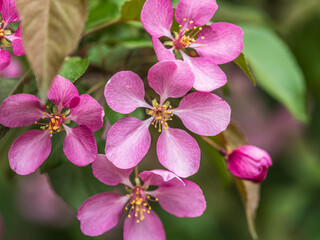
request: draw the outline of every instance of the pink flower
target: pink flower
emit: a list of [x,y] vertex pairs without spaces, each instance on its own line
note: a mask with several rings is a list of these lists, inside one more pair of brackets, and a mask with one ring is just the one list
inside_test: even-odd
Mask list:
[[[147,108],[146,113],[152,117],[143,121],[131,116],[123,118],[118,121],[112,126],[108,132],[105,151],[108,158],[113,164],[119,168],[126,169],[136,166],[147,153],[151,143],[151,136],[148,129],[150,124],[154,125],[161,133],[157,142],[157,153],[160,163],[165,167],[179,176],[183,177],[187,177],[197,172],[199,168],[200,160],[200,149],[195,139],[185,131],[177,128],[169,128],[168,123],[174,115],[179,116],[185,126],[191,131],[200,135],[213,136],[225,130],[230,121],[230,107],[223,99],[211,93],[205,92],[196,92],[183,96],[192,88],[194,81],[194,76],[186,63],[179,60],[173,61],[163,61],[156,64],[149,70],[148,77],[148,82],[151,88],[160,95],[160,100],[158,104],[157,99],[152,99],[152,107],[144,100],[145,92],[143,82],[137,74],[129,71],[120,72],[114,75],[107,84],[105,88],[105,93],[106,101],[112,110],[125,114],[130,113],[139,107]],[[176,109],[172,109],[168,98],[178,98],[184,96]]]
[[[179,24],[179,33],[175,32],[171,33],[171,29],[173,17],[173,8],[170,0],[147,0],[141,12],[141,21],[144,27],[152,36],[152,40],[155,51],[159,61],[176,59],[174,54],[180,53],[184,61],[189,64],[195,76],[194,88],[200,91],[211,91],[224,85],[227,81],[226,76],[223,71],[219,68],[218,64],[223,64],[231,61],[238,57],[242,50],[243,46],[243,33],[240,27],[229,23],[220,22],[209,25],[202,28],[204,24],[208,23],[214,14],[218,7],[215,0],[181,0],[178,5],[175,11],[175,18]],[[187,54],[193,52],[189,50],[194,48],[200,57],[191,57]],[[159,38],[165,36],[171,40],[164,42],[164,45],[160,42]],[[169,49],[164,46],[170,47]]]
[[[10,128],[26,126],[33,124],[40,125],[42,130],[31,130],[18,137],[12,145],[9,151],[9,162],[12,169],[20,175],[25,175],[34,172],[47,158],[51,151],[51,138],[54,134],[65,130],[66,134],[63,146],[63,150],[67,158],[76,165],[81,166],[85,166],[94,161],[97,154],[97,150],[96,141],[93,133],[102,127],[104,113],[103,109],[97,101],[87,94],[80,95],[74,85],[68,80],[58,75],[53,82],[49,90],[47,95],[50,101],[55,105],[52,113],[49,106],[45,107],[39,98],[29,94],[19,94],[11,96],[4,100],[0,108],[0,123],[5,126]],[[79,125],[73,129],[66,125],[73,121]]]
[[9,24],[15,22],[20,21],[17,10],[16,5],[14,0],[0,0],[0,11],[2,18],[0,25],[0,42],[1,40],[0,47],[0,72],[4,69],[9,65],[11,58],[10,52],[3,50],[8,47],[12,47],[14,55],[19,56],[24,55],[24,49],[21,36],[21,29],[20,24],[15,33],[12,33],[10,29],[6,29]]
[[[199,186],[191,181],[181,179],[171,172],[164,170],[159,170],[145,171],[139,174],[140,179],[144,182],[141,187],[138,179],[136,187],[132,185],[129,178],[132,169],[125,170],[116,168],[104,155],[99,155],[92,166],[94,176],[105,184],[114,186],[121,183],[125,185],[128,192],[124,197],[114,193],[100,193],[93,196],[84,202],[79,208],[77,216],[81,223],[81,229],[84,234],[91,236],[97,236],[115,227],[118,223],[124,210],[127,211],[128,215],[124,223],[124,240],[145,240],[150,239],[157,240],[161,240],[165,239],[165,233],[161,221],[154,211],[151,209],[150,202],[158,202],[163,209],[172,214],[178,217],[196,217],[201,216],[206,208],[206,203],[202,191]],[[148,186],[155,186],[158,188],[152,192],[148,190]]]
[[245,179],[251,180],[256,183],[262,182],[266,177],[268,169],[272,164],[271,158],[267,152],[255,146],[249,145],[245,145],[231,152],[228,156],[228,160],[227,164],[229,169],[231,173],[237,177]]
[[21,77],[23,71],[23,67],[20,61],[15,58],[12,58],[10,64],[4,70],[0,72],[0,78],[17,78]]

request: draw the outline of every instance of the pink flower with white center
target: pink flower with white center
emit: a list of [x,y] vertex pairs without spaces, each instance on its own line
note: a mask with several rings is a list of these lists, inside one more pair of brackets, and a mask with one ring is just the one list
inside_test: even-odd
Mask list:
[[[231,61],[238,57],[242,50],[243,46],[243,33],[241,28],[235,25],[229,23],[221,22],[202,27],[205,24],[211,19],[218,7],[215,0],[181,0],[178,5],[175,11],[175,18],[179,24],[179,31],[171,33],[171,29],[173,18],[173,8],[170,0],[147,0],[144,5],[141,14],[141,22],[148,33],[152,35],[153,46],[159,61],[168,60],[175,60],[175,55],[181,54],[184,61],[189,64],[195,76],[195,81],[193,86],[196,90],[209,92],[222,86],[227,82],[226,76],[218,65],[226,63]],[[198,53],[199,57],[190,57],[189,54],[193,49]],[[159,38],[164,36],[170,39],[162,44]],[[169,49],[164,46],[170,47]]]
[[266,177],[268,169],[272,165],[272,161],[270,155],[265,151],[255,146],[250,145],[246,145],[232,151],[227,157],[227,164],[229,169],[231,173],[237,177],[245,179],[251,180],[256,183],[262,182]]
[[0,21],[0,72],[4,69],[10,64],[11,58],[10,52],[4,50],[5,48],[12,47],[13,53],[17,56],[21,56],[25,54],[21,36],[21,29],[20,24],[17,30],[13,33],[8,27],[9,24],[14,22],[21,21],[17,11],[15,0],[0,0],[0,11],[2,18]]
[[[146,114],[152,116],[144,121],[131,116],[123,118],[116,122],[110,129],[107,136],[105,152],[108,158],[113,164],[119,168],[126,169],[136,166],[147,153],[151,143],[151,136],[148,129],[150,125],[154,125],[161,133],[157,142],[157,153],[160,163],[165,167],[180,177],[187,177],[197,172],[200,164],[200,149],[195,139],[184,130],[175,128],[169,128],[168,124],[174,115],[179,116],[185,126],[191,131],[199,135],[212,136],[216,135],[226,129],[230,121],[230,117],[231,111],[229,105],[222,99],[214,94],[206,92],[196,92],[183,96],[192,88],[194,81],[194,76],[188,65],[184,62],[179,60],[173,61],[164,61],[157,63],[149,69],[148,78],[148,82],[150,86],[160,96],[159,103],[157,99],[152,100],[152,105],[150,105],[144,100],[145,95],[144,84],[140,77],[135,73],[128,71],[123,71],[114,75],[107,84],[105,88],[105,93],[106,101],[112,110],[125,114],[130,113],[140,106],[146,108]],[[184,96],[177,108],[173,109],[167,98],[178,98]]]
[[[39,98],[29,94],[19,94],[11,96],[5,99],[1,105],[0,110],[0,123],[5,126],[10,128],[26,126],[33,124],[39,125],[41,130],[37,129],[31,130],[25,133],[16,139],[9,150],[9,159],[10,167],[17,173],[21,175],[26,175],[35,171],[47,158],[51,151],[51,138],[53,134],[65,131],[66,135],[63,145],[63,150],[67,158],[74,164],[80,166],[85,166],[94,161],[97,155],[97,147],[95,138],[93,133],[102,127],[104,113],[103,109],[97,101],[89,95],[85,94],[79,96],[78,90],[70,81],[58,75],[54,80],[47,94],[49,100],[54,104],[53,111],[50,110],[49,106],[46,107]],[[78,126],[71,128],[67,125],[72,121],[78,124]]]
[[[133,186],[129,179],[132,169],[125,170],[116,168],[104,155],[98,155],[96,160],[92,165],[94,176],[105,184],[114,186],[120,184],[125,184],[128,194],[123,196],[113,193],[100,193],[93,196],[87,200],[80,206],[77,216],[81,224],[81,229],[84,234],[91,236],[97,236],[115,227],[118,223],[124,210],[127,215],[124,224],[124,240],[147,240],[151,239],[156,240],[165,240],[165,234],[161,220],[151,208],[150,202],[158,202],[163,209],[172,214],[178,217],[196,217],[201,216],[206,208],[206,203],[202,191],[198,185],[189,180],[181,179],[171,172],[164,170],[159,170],[145,171],[139,174],[140,179],[144,182],[141,186],[139,178],[135,180],[137,185]],[[158,188],[154,191],[148,190],[149,186],[155,186]]]

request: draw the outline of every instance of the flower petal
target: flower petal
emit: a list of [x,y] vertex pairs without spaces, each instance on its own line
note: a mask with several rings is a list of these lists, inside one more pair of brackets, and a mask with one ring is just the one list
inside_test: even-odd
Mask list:
[[49,131],[37,130],[30,130],[19,137],[15,140],[10,149],[8,154],[10,167],[17,173],[21,175],[26,175],[31,173],[38,169],[42,163],[46,160],[49,155],[51,151],[51,139]]
[[0,49],[0,71],[2,71],[4,69],[10,64],[11,56],[10,52],[6,51],[7,50]]
[[[203,47],[198,47],[197,50],[200,56],[211,59],[214,63],[219,64],[223,64],[231,61],[237,58],[242,51],[243,47],[243,33],[242,29],[238,26],[229,23],[219,22],[210,25],[204,28],[199,34],[197,40],[197,44],[203,45]],[[204,37],[204,39],[200,38]]]
[[129,71],[121,71],[112,76],[108,83],[106,84],[104,94],[107,102],[111,109],[112,109],[123,114],[127,114],[130,113],[139,107],[149,107],[147,103],[146,103],[144,99],[145,93],[143,81],[141,79],[136,73]]
[[118,223],[122,214],[125,204],[129,197],[122,197],[117,194],[113,193],[99,193],[86,200],[80,207],[78,211],[77,217],[81,223],[80,227],[82,232],[89,236],[96,236],[100,235],[116,226]]
[[114,186],[119,184],[122,183],[128,186],[132,187],[129,177],[133,169],[120,169],[116,167],[109,161],[105,155],[99,154],[98,154],[96,159],[93,163],[92,165],[93,175],[102,182],[107,185],[109,185]]
[[196,141],[193,137],[183,130],[173,128],[169,128],[161,133],[158,140],[157,145],[157,153],[160,163],[165,167],[179,176],[185,178],[190,176],[194,174],[198,171],[200,163],[200,156],[201,154],[200,149]]
[[[0,71],[0,77],[9,78],[18,78],[22,76],[23,68],[22,63],[18,60],[15,58],[13,58],[10,64],[9,64],[7,68],[5,68],[1,73],[1,70]],[[0,51],[1,53],[1,49]],[[0,66],[0,70],[1,68]],[[1,65],[1,62],[0,64]]]
[[32,125],[42,117],[44,112],[45,112],[45,108],[41,102],[41,100],[33,95],[29,94],[17,94],[9,97],[4,100],[1,105],[0,110],[0,123],[5,126],[13,128],[14,127],[18,127]]
[[211,93],[203,92],[196,92],[186,95],[180,102],[179,107],[175,109],[175,114],[180,117],[184,125],[191,131],[197,134],[207,136],[214,136],[225,130],[230,122],[230,118],[231,112],[230,106],[222,99],[216,95]]
[[174,61],[165,61],[159,62],[152,66],[148,73],[148,82],[151,88],[155,90],[159,94],[161,99],[159,104],[163,104],[166,99],[171,97],[176,98],[181,97],[187,93],[192,87],[194,83],[194,75],[191,70],[187,63],[180,60],[176,60]]
[[94,132],[100,129],[103,125],[104,110],[103,109],[101,105],[93,98],[90,95],[86,94],[82,94],[84,95],[80,95],[80,100],[78,105],[70,110],[70,115],[66,118],[74,121],[78,124],[87,126],[92,132]]
[[60,112],[63,108],[71,108],[76,107],[79,103],[80,99],[79,97],[79,93],[77,89],[69,80],[64,78],[60,76],[56,76],[47,94],[48,98],[53,104],[57,106],[57,107]]
[[152,41],[155,52],[158,59],[158,61],[171,60],[175,60],[175,57],[172,51],[172,50],[166,48],[162,43],[157,37],[152,37]]
[[89,128],[83,125],[78,126],[74,128],[70,128],[64,125],[63,126],[67,133],[63,145],[63,150],[65,154],[69,161],[78,166],[85,166],[91,163],[96,159],[97,153],[97,147],[95,138],[93,134]]
[[173,8],[170,0],[147,0],[145,3],[141,12],[141,22],[144,27],[148,33],[154,37],[158,37],[165,36],[172,38],[170,31],[173,19]]
[[[196,27],[201,26],[209,22],[210,18],[211,19],[218,7],[215,0],[180,0],[179,4],[177,6],[175,13],[175,18],[177,22],[181,25],[182,25],[182,28],[187,28],[191,29],[196,26]],[[190,24],[190,21],[194,22]],[[186,21],[183,20],[185,19]]]
[[153,196],[158,198],[160,206],[165,210],[170,213],[178,217],[197,217],[201,216],[206,208],[206,202],[202,191],[200,187],[196,184],[191,181],[183,179],[185,185],[161,186],[154,191],[147,192]]
[[152,120],[151,118],[144,121],[142,121],[134,117],[125,117],[116,122],[110,129],[108,133],[107,138],[105,150],[107,158],[117,167],[122,169],[126,169],[131,168],[137,165],[147,153],[151,143],[151,136],[149,132],[148,128]]
[[7,25],[13,22],[15,22],[20,21],[20,17],[19,17],[16,5],[15,0],[1,0],[2,4],[0,4],[0,12],[5,23],[4,22],[4,27],[5,29]]
[[193,86],[196,90],[201,91],[210,92],[216,89],[221,87],[226,84],[227,80],[225,73],[220,69],[218,65],[214,64],[211,60],[201,57],[190,57],[184,53],[182,52],[181,51],[184,61],[188,63],[195,77],[195,81]]
[[139,223],[135,222],[138,220],[134,217],[128,218],[128,216],[125,220],[124,227],[124,235],[123,239],[126,240],[164,240],[166,239],[164,230],[160,219],[155,212],[151,210],[149,214],[145,214],[145,218],[141,221]]
[[21,56],[25,54],[25,52],[22,40],[21,31],[21,23],[18,28],[14,34],[12,35],[5,36],[5,38],[9,39],[12,43],[12,47],[14,55],[19,56]]
[[157,186],[183,186],[185,185],[183,181],[183,180],[173,173],[169,171],[160,169],[156,169],[156,170],[149,171],[145,171],[139,174],[139,176],[144,182],[143,187],[150,186],[150,185]]

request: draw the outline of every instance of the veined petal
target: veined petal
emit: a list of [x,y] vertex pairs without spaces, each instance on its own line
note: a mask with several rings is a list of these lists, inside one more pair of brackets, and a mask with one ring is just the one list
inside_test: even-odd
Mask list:
[[147,0],[145,3],[141,12],[141,22],[144,27],[148,33],[154,37],[158,37],[165,36],[172,38],[170,31],[173,19],[173,8],[170,0]]
[[0,72],[4,69],[10,64],[11,56],[10,52],[6,51],[7,50],[0,49]]
[[10,149],[8,154],[10,167],[17,173],[21,175],[26,175],[31,173],[38,169],[42,163],[46,160],[49,155],[51,151],[51,141],[50,132],[47,130],[44,131],[40,130],[30,130],[19,137],[15,140]]
[[183,130],[173,128],[169,128],[161,133],[158,140],[157,145],[157,153],[160,163],[165,167],[179,176],[185,178],[190,176],[194,174],[198,171],[200,164],[200,156],[201,154],[200,149],[196,141],[193,137]]
[[80,228],[83,233],[89,236],[96,236],[100,235],[116,226],[118,223],[122,214],[125,204],[129,199],[127,196],[123,197],[117,194],[113,193],[99,193],[86,200],[80,207],[78,211],[77,217],[81,223]]
[[192,87],[194,83],[194,75],[191,70],[188,64],[180,60],[176,60],[174,61],[164,61],[156,63],[155,65],[151,67],[148,73],[148,82],[151,88],[155,90],[160,96],[160,104],[163,104],[166,99],[171,97],[176,98],[181,97],[187,93]]
[[0,12],[5,23],[4,24],[4,29],[9,23],[20,21],[20,17],[19,17],[16,5],[15,0],[1,0],[0,8]]
[[83,125],[78,126],[74,128],[70,128],[64,125],[63,126],[66,131],[66,136],[63,145],[63,150],[65,154],[69,161],[78,166],[85,166],[95,161],[97,154],[97,147],[95,138],[93,134],[89,128]]
[[193,73],[195,77],[195,81],[193,86],[196,90],[201,91],[210,92],[216,89],[221,87],[226,84],[227,80],[225,73],[221,70],[219,66],[211,61],[211,60],[201,57],[190,57],[186,54],[181,51],[184,61],[188,63],[191,68]]
[[[220,23],[215,23],[203,28],[199,33],[197,40],[197,44],[203,45],[203,47],[198,47],[197,50],[200,56],[211,59],[214,63],[219,64],[223,64],[231,61],[237,58],[242,51],[243,47],[243,33],[242,29],[238,26],[229,23],[219,22]],[[203,37],[205,39],[200,39]]]
[[133,187],[130,181],[129,177],[133,169],[120,169],[115,166],[109,161],[105,155],[99,154],[98,154],[96,159],[93,163],[92,165],[93,175],[102,182],[107,185],[115,186],[121,183],[133,188]]
[[178,4],[175,12],[175,16],[176,20],[183,28],[187,28],[191,29],[195,27],[201,26],[209,22],[210,18],[211,19],[218,7],[215,0],[180,0],[179,4]]
[[111,109],[112,109],[123,114],[127,114],[130,113],[139,107],[150,107],[144,100],[145,93],[143,81],[141,79],[136,73],[129,71],[121,71],[112,76],[108,83],[106,84],[104,94],[107,102]]
[[185,185],[183,181],[183,180],[173,173],[169,171],[160,169],[156,169],[156,170],[149,171],[145,171],[139,174],[139,177],[143,180],[144,184],[143,185],[144,187],[152,185],[155,186],[183,186]]
[[152,37],[153,48],[154,48],[156,55],[158,59],[158,61],[171,60],[175,60],[175,57],[172,51],[172,50],[166,48],[157,37]]
[[231,112],[230,106],[222,99],[216,95],[211,93],[203,92],[196,92],[186,95],[180,102],[179,107],[175,109],[175,114],[180,117],[184,125],[191,131],[197,134],[207,136],[214,136],[225,130],[230,122],[230,118]]
[[4,100],[1,105],[0,110],[0,123],[5,126],[13,128],[14,127],[18,127],[32,125],[42,117],[45,110],[45,106],[41,102],[41,100],[33,95],[29,94],[17,94],[9,97]]
[[14,55],[19,56],[21,56],[25,54],[25,52],[22,40],[21,33],[21,23],[18,28],[14,34],[5,36],[5,38],[9,39],[12,43],[12,47]]
[[125,117],[116,122],[110,129],[108,133],[107,138],[105,150],[107,158],[117,167],[122,169],[126,169],[131,168],[137,165],[147,153],[149,149],[151,142],[151,136],[148,128],[152,120],[151,118],[144,121],[142,121],[134,117]]
[[147,192],[154,197],[158,198],[160,206],[165,210],[170,213],[178,217],[197,217],[201,216],[206,208],[206,202],[204,196],[200,187],[196,184],[191,181],[184,179],[183,181],[185,185],[160,186],[159,188],[154,191]]
[[137,224],[135,217],[128,218],[128,216],[125,220],[124,227],[124,240],[151,240],[149,239],[156,240],[164,240],[166,239],[165,234],[162,223],[160,219],[155,212],[151,210],[149,214],[145,214],[145,218]]
[[103,125],[104,110],[103,109],[101,105],[93,98],[90,95],[86,94],[82,94],[84,95],[80,95],[80,100],[78,105],[70,110],[70,115],[66,118],[74,121],[78,124],[87,126],[90,130],[94,132],[100,129]]
[[69,80],[64,78],[60,76],[56,76],[51,86],[48,91],[47,95],[49,100],[55,105],[56,105],[59,111],[60,111],[64,108],[71,108],[76,107],[79,103],[80,99],[79,97],[79,93],[77,89]]

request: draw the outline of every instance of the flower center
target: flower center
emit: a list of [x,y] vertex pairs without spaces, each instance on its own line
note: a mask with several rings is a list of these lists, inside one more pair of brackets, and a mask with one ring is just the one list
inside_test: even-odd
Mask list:
[[3,38],[5,35],[4,24],[4,20],[2,20],[0,24],[0,38]]
[[157,127],[159,132],[162,132],[160,131],[164,130],[168,129],[168,125],[167,121],[172,120],[172,115],[173,117],[174,110],[171,110],[172,106],[171,106],[169,101],[167,101],[162,105],[160,105],[158,104],[156,99],[155,98],[152,102],[153,106],[153,109],[148,109],[147,108],[146,113],[154,118],[151,124],[155,126],[156,129]]
[[[151,207],[148,202],[148,201],[152,201],[157,202],[158,200],[157,198],[153,199],[148,195],[145,195],[144,190],[140,187],[136,187],[131,194],[127,194],[127,196],[131,196],[130,200],[125,208],[126,211],[130,208],[128,215],[128,218],[134,217],[137,218],[136,222],[138,223],[143,220],[144,220],[145,216],[144,215],[145,213],[150,214]],[[131,207],[128,206],[132,205],[131,206]]]
[[50,132],[50,137],[54,136],[53,135],[53,133],[57,133],[63,130],[62,125],[62,123],[69,123],[69,120],[66,120],[65,118],[68,113],[69,115],[70,110],[67,110],[67,111],[63,113],[59,113],[56,107],[55,106],[52,113],[48,105],[46,108],[47,108],[48,112],[43,112],[43,115],[42,120],[44,120],[44,122],[37,122],[36,120],[35,124],[40,125],[40,129],[44,130],[48,129]]

